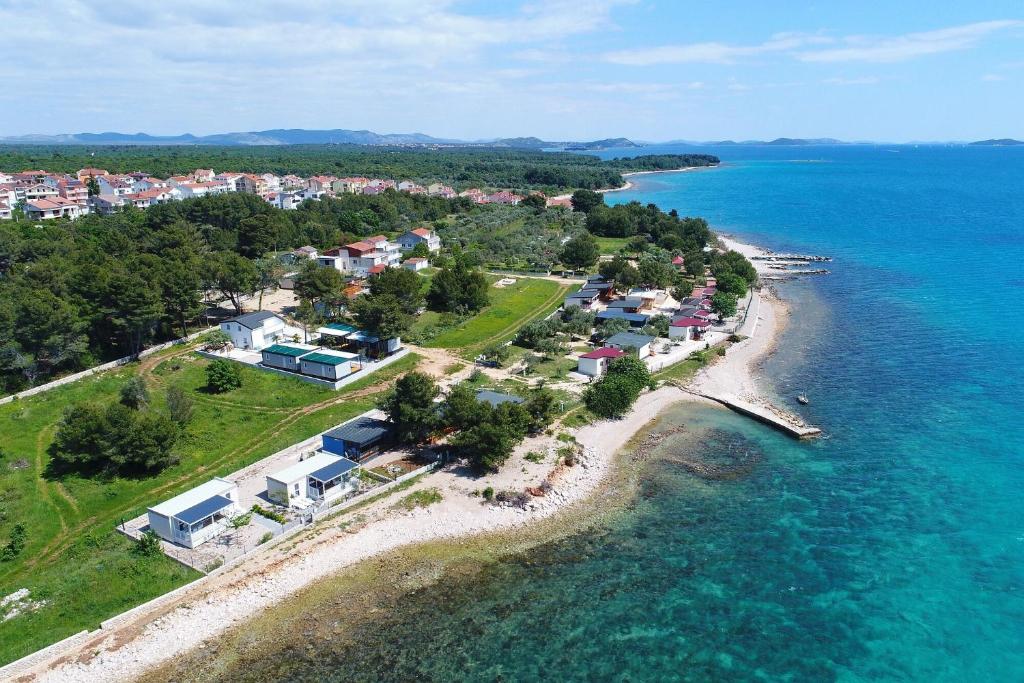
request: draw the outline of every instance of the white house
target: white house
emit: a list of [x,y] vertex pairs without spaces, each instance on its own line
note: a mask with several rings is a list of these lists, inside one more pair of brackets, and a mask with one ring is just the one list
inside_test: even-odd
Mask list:
[[215,478],[173,498],[148,509],[149,528],[166,541],[190,548],[194,548],[219,534],[227,528],[229,520],[241,512],[238,506],[239,495],[237,486],[234,482],[220,478]]
[[349,493],[357,491],[359,487],[358,472],[359,464],[341,456],[321,451],[313,456],[266,477],[267,493],[271,501],[281,506],[303,508],[320,501],[330,501]]
[[96,178],[101,195],[109,195],[120,196],[130,194],[134,192],[134,182],[118,176],[101,176]]
[[0,200],[0,220],[5,220],[13,218],[13,213],[11,208],[6,200]]
[[610,362],[615,359],[626,355],[625,351],[615,348],[599,348],[580,356],[578,360],[578,372],[591,377],[598,378],[604,375]]
[[275,343],[285,335],[285,321],[277,315],[268,311],[260,311],[241,315],[225,321],[220,324],[220,328],[231,337],[231,341],[235,348],[255,351],[259,351]]
[[702,334],[705,333],[710,326],[710,322],[706,320],[693,317],[682,317],[674,320],[670,323],[669,332],[669,338],[687,340],[699,339]]
[[609,337],[604,343],[605,348],[617,349],[622,351],[635,350],[639,358],[643,359],[651,354],[651,346],[655,339],[654,337],[628,332],[622,332]]
[[418,244],[425,243],[431,253],[437,251],[441,248],[441,240],[433,231],[425,228],[416,228],[405,233],[396,239],[402,251],[411,251]]
[[45,199],[30,200],[25,203],[24,211],[28,219],[42,220],[66,217],[72,219],[77,218],[83,213],[81,208],[76,202],[57,196]]
[[415,272],[429,268],[429,260],[422,257],[414,257],[408,259],[402,263],[402,267],[408,270]]

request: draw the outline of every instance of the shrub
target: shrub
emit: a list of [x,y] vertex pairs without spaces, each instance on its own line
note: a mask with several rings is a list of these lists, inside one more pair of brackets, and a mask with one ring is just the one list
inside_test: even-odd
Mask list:
[[726,354],[726,349],[723,345],[723,347],[718,347],[716,350],[717,355],[720,356],[725,356]]
[[261,545],[269,541],[274,537],[273,533],[268,531],[261,536],[256,545]]
[[430,488],[414,492],[406,496],[395,504],[396,508],[407,510],[412,510],[416,508],[424,508],[441,501],[444,498],[437,488]]
[[488,501],[494,500],[495,492],[492,486],[488,486],[483,490],[482,494],[484,499]]
[[283,525],[287,520],[283,515],[274,511],[265,509],[258,504],[254,504],[250,509],[251,512],[259,515]]
[[543,462],[544,458],[543,454],[536,451],[531,451],[526,453],[524,457],[527,461],[534,463],[539,463]]
[[120,402],[124,405],[135,410],[140,410],[148,405],[149,401],[149,393],[144,379],[139,376],[134,376],[120,389]]
[[12,528],[10,537],[8,542],[0,551],[0,561],[6,562],[11,561],[17,558],[23,550],[26,543],[27,533],[24,524],[20,523],[16,523]]
[[153,557],[161,554],[162,550],[159,537],[153,530],[148,530],[139,537],[132,548],[132,552],[137,555],[143,557]]
[[207,387],[212,393],[223,393],[242,387],[242,375],[239,366],[234,362],[224,359],[218,359],[213,361],[206,367]]
[[242,514],[231,519],[230,522],[232,528],[237,530],[246,526],[251,522],[252,516],[252,512],[248,513]]
[[167,406],[170,419],[180,427],[186,426],[191,420],[193,416],[193,402],[191,398],[182,387],[175,385],[169,388],[167,392],[166,399]]

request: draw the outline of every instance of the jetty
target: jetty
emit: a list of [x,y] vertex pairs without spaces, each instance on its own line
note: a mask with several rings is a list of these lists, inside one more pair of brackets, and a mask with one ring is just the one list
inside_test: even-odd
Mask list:
[[789,254],[780,254],[769,252],[768,253],[750,256],[750,260],[756,260],[772,262],[785,261],[801,263],[824,262],[831,262],[833,258],[829,256],[817,255]]
[[751,418],[797,439],[806,439],[819,436],[823,433],[820,428],[807,424],[796,415],[780,409],[764,401],[754,402],[740,398],[730,394],[715,394],[698,392],[688,388],[680,383],[673,381],[670,383],[685,392],[720,404],[738,413]]

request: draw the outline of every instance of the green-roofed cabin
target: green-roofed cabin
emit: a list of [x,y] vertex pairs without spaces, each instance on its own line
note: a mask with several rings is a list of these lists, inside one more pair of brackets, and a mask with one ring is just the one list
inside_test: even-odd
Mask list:
[[361,365],[356,354],[329,349],[321,349],[302,356],[299,360],[299,370],[303,374],[333,381],[339,380],[360,369]]
[[320,347],[312,345],[293,343],[288,344],[275,344],[261,350],[262,364],[268,367],[295,372],[300,372],[300,358],[315,351]]

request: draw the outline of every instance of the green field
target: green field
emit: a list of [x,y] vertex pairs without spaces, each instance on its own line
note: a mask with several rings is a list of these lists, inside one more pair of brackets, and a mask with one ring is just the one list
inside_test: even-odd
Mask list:
[[490,304],[477,314],[458,325],[441,333],[427,344],[431,347],[463,349],[465,358],[474,355],[489,344],[507,341],[513,337],[518,329],[532,320],[543,317],[559,307],[567,294],[577,287],[562,284],[552,280],[533,278],[517,278],[516,284],[507,287],[490,289]]
[[628,244],[628,238],[604,237],[595,237],[599,246],[601,254],[617,254]]
[[[131,554],[131,542],[113,530],[118,521],[142,514],[145,509],[215,475],[224,475],[373,407],[374,395],[397,375],[414,367],[418,358],[411,355],[338,392],[255,369],[243,368],[244,386],[227,394],[213,395],[204,391],[206,360],[179,348],[117,371],[102,374],[41,395],[0,406],[0,545],[6,544],[13,525],[20,522],[27,528],[26,546],[14,560],[0,562],[0,597],[28,587],[33,600],[46,602],[41,608],[0,623],[0,663],[5,663],[83,629],[96,628],[101,621],[199,576],[163,556],[148,559]],[[151,409],[163,410],[166,387],[179,384],[195,401],[194,417],[175,449],[181,462],[156,476],[143,479],[84,479],[73,475],[57,480],[44,477],[48,448],[64,409],[81,402],[105,404],[116,400],[120,388],[133,373],[146,377],[151,396]]]

